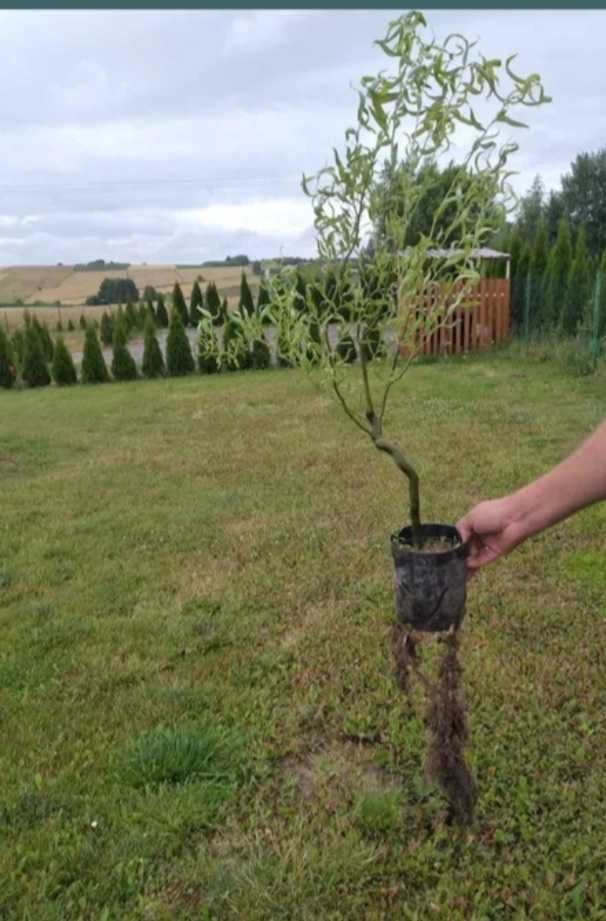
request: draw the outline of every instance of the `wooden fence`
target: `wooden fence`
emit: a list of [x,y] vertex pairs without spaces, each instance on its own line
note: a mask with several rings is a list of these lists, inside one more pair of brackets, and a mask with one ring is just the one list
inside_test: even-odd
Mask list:
[[[426,335],[421,328],[417,333],[414,351],[423,355],[460,354],[489,348],[508,337],[510,325],[510,280],[499,278],[484,278],[466,297],[465,306],[457,307],[449,321],[430,335]],[[427,299],[419,310],[419,320],[424,312],[431,312],[433,304]],[[401,351],[410,353],[410,346],[404,346]]]

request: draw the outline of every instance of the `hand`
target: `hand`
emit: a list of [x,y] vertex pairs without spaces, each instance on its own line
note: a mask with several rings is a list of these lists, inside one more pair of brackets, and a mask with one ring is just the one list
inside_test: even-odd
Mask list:
[[516,515],[512,500],[508,497],[481,502],[457,522],[456,526],[464,541],[470,538],[470,551],[467,560],[467,569],[469,578],[481,567],[508,553],[524,540],[527,535]]

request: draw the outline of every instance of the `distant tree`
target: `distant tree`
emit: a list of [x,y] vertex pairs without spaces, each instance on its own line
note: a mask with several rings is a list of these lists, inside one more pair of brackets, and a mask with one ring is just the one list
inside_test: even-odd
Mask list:
[[164,297],[161,292],[158,297],[156,312],[156,319],[158,327],[167,328],[169,324],[169,320],[165,305]]
[[127,331],[124,322],[120,321],[114,327],[112,347],[113,345],[113,353],[111,367],[111,371],[115,380],[122,381],[133,380],[137,378],[137,370],[135,362],[127,347]]
[[198,282],[197,280],[193,283],[190,301],[189,322],[192,327],[197,327],[200,321],[200,310],[204,305],[204,298]]
[[271,355],[269,347],[265,339],[263,338],[259,338],[254,341],[252,346],[250,364],[253,369],[258,370],[263,370],[269,368],[271,364]]
[[0,387],[7,389],[12,388],[15,384],[17,373],[15,358],[10,340],[4,330],[0,326]]
[[538,228],[539,223],[544,214],[544,203],[545,193],[544,184],[540,176],[536,175],[530,189],[520,200],[518,207],[516,225],[524,241],[530,244],[534,241]]
[[174,306],[171,315],[166,346],[166,361],[167,373],[171,376],[181,376],[189,374],[196,370],[188,338],[178,309]]
[[178,282],[176,282],[173,289],[173,308],[178,311],[183,326],[187,326],[189,321],[189,316],[182,290]]
[[50,382],[50,375],[47,366],[41,340],[35,327],[32,323],[26,330],[25,335],[25,344],[23,362],[21,373],[23,379],[31,387],[47,386]]
[[251,270],[254,275],[260,276],[263,271],[261,262],[257,260],[252,262]]
[[68,320],[67,326],[67,330],[69,331],[73,331],[75,330],[75,326],[72,319],[70,317]]
[[111,345],[113,338],[113,327],[114,325],[112,316],[105,312],[102,315],[100,325],[100,338],[102,343],[106,346]]
[[63,332],[63,326],[61,320],[62,319],[59,319],[56,325],[56,332],[61,333]]
[[568,219],[564,215],[559,222],[556,240],[549,252],[543,280],[543,312],[546,328],[556,328],[560,323],[566,301],[567,283],[573,257],[572,240]]
[[565,207],[563,197],[561,192],[551,190],[547,203],[544,209],[544,214],[547,227],[548,245],[552,246],[555,242],[557,235],[559,223],[562,218],[565,214]]
[[146,302],[153,302],[157,299],[158,295],[156,289],[152,286],[146,285],[144,289],[143,296],[143,300]]
[[534,329],[541,329],[546,327],[546,320],[543,300],[544,286],[544,276],[548,259],[547,227],[545,219],[541,218],[538,224],[531,255],[529,268],[530,274],[531,324]]
[[583,153],[577,156],[572,164],[570,173],[562,177],[562,195],[564,206],[569,217],[574,232],[582,225],[585,229],[588,253],[593,257],[600,255],[606,246],[606,147],[592,153]]
[[110,380],[107,368],[101,349],[95,328],[91,325],[86,328],[85,340],[81,370],[81,382],[87,384],[91,384],[107,382]]
[[127,335],[131,334],[138,324],[138,315],[132,302],[128,301],[125,309],[124,316]]
[[213,325],[218,326],[222,325],[224,321],[222,316],[221,301],[215,282],[209,282],[206,289],[205,298],[205,306],[211,317]]
[[573,259],[568,275],[566,289],[566,299],[562,311],[561,324],[563,332],[567,335],[575,335],[588,309],[591,297],[592,279],[584,229],[582,225],[577,232]]
[[54,345],[46,324],[40,324],[36,316],[34,317],[31,325],[38,335],[42,348],[45,360],[48,363],[53,360]]
[[137,329],[144,330],[145,323],[148,313],[148,309],[147,304],[143,301],[141,301],[138,306],[137,315]]
[[142,365],[142,371],[145,377],[150,378],[155,378],[163,375],[165,370],[164,360],[156,335],[155,327],[151,316],[147,316],[144,333],[144,347]]
[[241,274],[239,304],[238,309],[241,314],[250,316],[253,315],[255,310],[253,297],[247,280],[246,274],[243,270]]
[[51,367],[52,377],[55,383],[60,386],[72,385],[77,383],[77,372],[71,354],[62,337],[59,337],[56,342],[53,359]]
[[12,333],[11,343],[14,354],[15,355],[19,366],[22,368],[25,351],[25,331],[22,329],[17,329]]
[[111,304],[131,302],[138,302],[140,298],[138,289],[135,283],[132,279],[124,278],[106,278],[101,283],[97,296],[99,304]]
[[80,329],[85,330],[87,329],[87,325],[85,317],[81,313],[79,320],[79,325]]
[[230,314],[227,297],[224,297],[221,303],[221,309],[220,316],[222,324],[224,324],[228,321]]

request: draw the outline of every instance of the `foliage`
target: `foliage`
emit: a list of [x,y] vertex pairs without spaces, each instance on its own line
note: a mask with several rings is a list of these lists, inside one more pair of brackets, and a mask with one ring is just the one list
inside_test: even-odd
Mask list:
[[166,369],[169,376],[180,376],[190,374],[195,370],[195,366],[188,337],[178,308],[173,307],[166,343]]
[[62,337],[59,337],[55,344],[54,354],[51,367],[52,377],[55,383],[60,386],[67,385],[72,385],[77,383],[77,372],[71,354]]
[[561,316],[561,325],[564,335],[574,336],[582,322],[586,318],[590,303],[592,284],[592,277],[587,250],[584,228],[582,226],[577,233],[573,260],[568,273],[566,288],[566,297]]
[[45,360],[48,363],[52,361],[54,349],[53,342],[47,327],[46,324],[40,324],[36,316],[34,316],[31,325],[38,336],[41,345]]
[[533,328],[546,328],[546,309],[544,301],[544,279],[548,258],[547,226],[545,220],[541,218],[537,227],[532,249],[529,266],[530,278],[530,315]]
[[255,311],[255,305],[245,272],[243,271],[241,274],[239,302],[238,311],[243,315],[252,316]]
[[156,312],[156,321],[158,326],[162,328],[167,328],[169,324],[169,318],[166,309],[164,297],[161,292],[158,297]]
[[15,358],[10,340],[2,327],[0,325],[0,387],[7,389],[12,388],[16,380],[17,373],[16,368]]
[[[334,272],[334,291],[324,290],[322,318],[299,273],[281,279],[282,291],[271,289],[272,310],[277,322],[281,359],[309,368],[319,364],[325,381],[350,419],[390,458],[408,479],[411,516],[416,542],[420,540],[420,504],[417,472],[398,446],[384,437],[383,426],[389,394],[416,354],[420,337],[447,324],[480,276],[472,251],[490,241],[503,224],[503,216],[513,203],[508,162],[518,145],[502,138],[501,130],[519,126],[510,113],[548,101],[538,75],[518,76],[512,68],[513,56],[504,61],[486,59],[463,35],[451,35],[441,42],[427,35],[424,15],[412,11],[391,22],[378,46],[385,55],[384,67],[375,75],[361,78],[356,123],[347,129],[341,150],[334,149],[332,164],[303,179],[303,191],[312,198],[319,259]],[[361,348],[358,375],[346,371],[353,355],[347,337],[358,347],[370,328],[383,341],[392,343],[388,360],[368,363]],[[423,202],[435,203],[428,229],[412,244],[415,214]],[[462,153],[457,166],[450,166],[450,185],[445,194],[440,166],[455,140]],[[260,320],[242,310],[242,322],[248,343],[257,338]],[[333,351],[330,336],[323,334],[328,325],[335,325],[341,348]],[[387,163],[390,195],[377,194]],[[369,246],[368,230],[380,222],[381,230]],[[320,325],[319,342],[310,331]],[[420,298],[431,306],[419,311]]]
[[199,282],[195,279],[192,289],[190,303],[189,322],[192,327],[196,327],[200,320],[200,308],[203,308],[204,300],[200,287]]
[[103,345],[107,346],[111,345],[113,339],[114,323],[112,315],[105,312],[102,315],[100,323],[100,338]]
[[218,326],[224,324],[225,318],[220,297],[215,282],[209,282],[206,289],[205,300],[206,310],[210,316],[213,325]]
[[110,379],[106,364],[101,349],[95,328],[90,324],[86,329],[85,339],[81,369],[81,381],[85,384],[91,384],[108,382]]
[[155,378],[163,375],[165,370],[164,360],[156,335],[154,323],[150,315],[146,320],[144,334],[144,347],[142,363],[142,372],[145,377],[150,378]]
[[42,343],[36,326],[33,323],[27,327],[25,334],[25,340],[23,361],[21,371],[21,375],[24,381],[31,387],[39,387],[48,385],[51,379],[47,366]]
[[146,285],[144,289],[142,298],[145,302],[152,303],[158,298],[158,293],[154,287],[150,285]]
[[201,330],[198,342],[198,352],[197,356],[198,370],[202,373],[211,374],[219,372],[219,348],[217,340],[217,333],[211,324],[210,327]]
[[[113,351],[111,367],[111,372],[114,379],[120,381],[135,380],[137,377],[137,370],[135,362],[127,347],[127,329],[124,321],[120,320],[114,325],[113,340]],[[128,307],[125,315],[128,315]]]
[[232,313],[223,328],[223,346],[220,361],[221,368],[230,371],[244,370],[250,367],[251,361],[251,354],[243,323],[242,314]]
[[600,255],[606,246],[606,147],[595,152],[579,154],[572,163],[570,173],[562,177],[562,201],[574,231],[581,227],[585,228],[587,248],[590,256]]
[[25,351],[25,330],[17,328],[13,333],[11,339],[11,345],[19,366],[22,367]]
[[251,352],[250,366],[255,370],[264,370],[270,367],[271,363],[271,355],[269,347],[264,337],[253,340]]
[[182,290],[178,282],[176,282],[173,289],[172,301],[173,307],[173,312],[177,310],[183,326],[187,326],[189,321],[189,316]]
[[128,300],[124,313],[124,323],[127,335],[131,334],[138,324],[138,315],[133,303]]
[[75,327],[73,322],[71,318],[69,320],[68,318],[67,329],[69,331],[74,331]]
[[125,303],[129,301],[136,302],[139,300],[139,292],[134,280],[127,278],[106,278],[101,282],[98,292],[94,300],[89,298],[87,302],[105,305],[120,303]]
[[556,240],[554,245],[549,252],[543,280],[544,328],[552,329],[559,325],[563,315],[567,291],[567,283],[572,261],[572,242],[569,224],[567,219],[564,215],[559,221]]

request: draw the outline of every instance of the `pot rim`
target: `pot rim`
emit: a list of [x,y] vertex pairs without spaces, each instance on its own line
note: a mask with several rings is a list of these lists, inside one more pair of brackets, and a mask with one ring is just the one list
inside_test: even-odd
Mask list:
[[395,564],[408,562],[412,558],[422,558],[428,561],[432,561],[437,564],[444,564],[456,559],[464,559],[468,556],[470,548],[470,540],[463,541],[460,533],[454,525],[442,523],[422,523],[421,532],[428,537],[445,537],[454,538],[457,542],[450,550],[444,551],[412,550],[412,527],[408,524],[392,534],[390,539],[392,552]]

